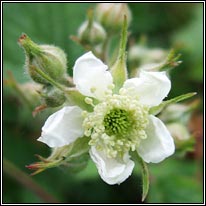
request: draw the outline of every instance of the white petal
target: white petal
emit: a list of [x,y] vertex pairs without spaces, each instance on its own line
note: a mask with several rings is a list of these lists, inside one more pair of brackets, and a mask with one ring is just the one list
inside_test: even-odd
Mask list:
[[173,139],[166,127],[161,120],[150,114],[149,119],[149,123],[146,130],[147,136],[147,138],[141,141],[137,151],[138,151],[139,155],[142,157],[145,162],[150,163],[148,162],[156,163],[160,162],[166,158],[174,153],[175,149],[175,147]]
[[126,180],[131,174],[133,170],[134,166],[134,163],[130,158],[129,154],[125,154],[123,158],[123,160],[120,160],[109,158],[105,155],[103,151],[95,150],[97,149],[93,146],[90,151],[90,155],[92,159],[96,165],[101,178],[108,184],[112,185],[115,184],[119,184]]
[[92,52],[88,52],[76,60],[73,70],[73,75],[74,83],[76,84],[76,88],[80,91],[79,92],[86,96],[94,97],[101,100],[104,99],[105,93],[108,89],[108,86],[112,84],[113,79],[111,74],[108,70],[107,72],[108,67],[100,60],[93,55]]
[[134,96],[134,95],[139,97],[141,103],[148,106],[154,106],[159,105],[169,92],[171,88],[171,83],[165,72],[151,72],[141,71],[140,73],[140,77],[138,78],[134,78],[126,80],[123,87],[127,89],[128,89],[128,94]]
[[46,144],[51,147],[60,147],[69,144],[73,142],[78,138],[83,136],[84,129],[83,131],[82,125],[83,119],[81,115],[82,111],[79,107],[75,106],[67,106],[49,116],[44,125],[42,128],[42,132],[41,137],[37,140]]

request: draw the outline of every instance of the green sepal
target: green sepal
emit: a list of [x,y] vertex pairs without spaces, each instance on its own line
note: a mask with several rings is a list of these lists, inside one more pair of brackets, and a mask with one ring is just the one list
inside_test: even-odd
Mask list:
[[181,95],[166,101],[164,101],[160,104],[157,106],[151,107],[149,111],[150,114],[156,115],[158,114],[169,105],[173,103],[176,103],[192,97],[192,96],[196,95],[196,92],[191,92],[193,93],[189,93]]
[[133,152],[132,154],[133,160],[134,160],[141,166],[142,180],[142,202],[146,199],[149,189],[150,182],[149,175],[149,171],[147,165],[137,153],[138,152]]
[[70,104],[74,104],[74,105],[78,106],[84,110],[91,112],[93,109],[94,108],[90,105],[86,104],[85,100],[85,96],[83,95],[78,91],[74,88],[70,88],[66,90],[65,89],[65,94]]
[[160,65],[159,71],[167,71],[172,69],[178,66],[183,62],[180,60],[179,59],[181,55],[182,54],[176,54],[176,50],[175,49],[171,49],[165,61],[162,63]]
[[19,45],[23,47],[25,51],[29,58],[32,58],[37,55],[41,55],[43,51],[42,50],[39,45],[38,45],[31,40],[27,35],[23,33],[19,38],[18,41]]
[[37,174],[47,169],[55,167],[63,166],[68,168],[76,172],[82,170],[87,164],[88,159],[89,155],[88,156],[89,148],[89,144],[88,146],[89,138],[87,137],[83,137],[79,138],[74,142],[68,145],[66,145],[62,147],[58,147],[53,149],[50,156],[48,158],[44,158],[39,155],[35,155],[39,158],[40,162],[36,162],[25,167],[29,168],[27,169],[36,170],[31,174],[33,175]]
[[67,168],[69,172],[79,172],[86,167],[89,159],[89,155],[88,150],[89,152],[89,147],[88,143],[89,139],[88,137],[84,137],[77,139],[72,145],[70,148],[70,151],[67,156],[62,162],[60,166],[64,168],[65,169]]
[[120,44],[119,53],[116,61],[112,67],[111,68],[111,73],[113,77],[113,81],[115,85],[115,89],[114,87],[115,92],[118,92],[127,78],[126,60],[126,52],[127,36],[127,19],[125,15],[124,18],[124,22],[123,24],[121,37]]

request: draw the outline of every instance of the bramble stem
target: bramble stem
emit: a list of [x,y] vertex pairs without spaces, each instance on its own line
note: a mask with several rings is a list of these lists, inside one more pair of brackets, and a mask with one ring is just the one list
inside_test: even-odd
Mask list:
[[55,198],[52,196],[46,191],[30,177],[25,173],[18,168],[11,162],[8,160],[4,158],[3,161],[3,169],[4,173],[10,176],[15,180],[25,187],[32,191],[34,193],[46,203],[58,203],[59,201]]

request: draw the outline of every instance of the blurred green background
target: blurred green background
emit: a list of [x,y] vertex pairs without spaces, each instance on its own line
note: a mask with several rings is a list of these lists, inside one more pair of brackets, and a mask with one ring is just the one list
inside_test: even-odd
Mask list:
[[[146,35],[149,47],[157,47],[168,49],[174,47],[179,48],[183,62],[180,66],[171,72],[172,86],[170,98],[184,93],[196,91],[198,93],[195,98],[201,102],[191,118],[190,129],[196,139],[195,151],[187,154],[183,157],[175,155],[157,165],[150,164],[151,184],[149,194],[145,202],[152,203],[199,203],[203,201],[202,145],[203,79],[203,3],[128,3],[134,17],[130,27],[131,36],[139,39],[141,35]],[[20,97],[8,86],[4,86],[3,99],[3,155],[4,159],[3,188],[3,203],[46,203],[50,202],[69,203],[141,203],[141,180],[138,168],[133,172],[131,177],[119,186],[109,186],[101,180],[93,163],[89,162],[88,167],[76,175],[68,171],[64,171],[59,168],[50,169],[38,175],[30,177],[30,171],[24,166],[36,161],[35,153],[47,157],[50,153],[49,147],[36,141],[40,134],[42,125],[50,112],[45,112],[33,118],[30,111],[22,102]],[[23,32],[27,34],[36,42],[46,44],[53,44],[62,48],[68,55],[68,71],[71,75],[71,69],[75,61],[84,51],[81,47],[69,39],[69,35],[75,35],[80,25],[85,19],[87,9],[96,6],[92,3],[7,3],[3,2],[3,78],[8,79],[7,71],[11,70],[17,82],[22,83],[30,81],[23,69],[25,58],[22,50],[17,43],[18,38]]]

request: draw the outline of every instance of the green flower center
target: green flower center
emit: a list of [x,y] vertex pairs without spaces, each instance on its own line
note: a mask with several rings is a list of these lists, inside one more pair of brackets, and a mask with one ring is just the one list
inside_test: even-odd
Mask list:
[[[147,138],[145,130],[148,123],[148,108],[140,104],[138,98],[129,96],[126,96],[127,92],[117,94],[108,94],[103,101],[94,106],[93,112],[89,113],[85,111],[83,114],[84,119],[83,123],[84,131],[85,136],[87,136],[91,138],[89,142],[90,145],[95,147],[100,150],[104,150],[108,157],[114,158],[118,156],[122,157],[127,152],[136,150],[141,140]],[[92,104],[92,100],[88,98],[84,99],[88,104]]]
[[129,113],[126,111],[122,109],[114,109],[110,111],[109,112],[104,118],[104,125],[106,134],[111,135],[119,135],[126,134],[130,127],[131,127],[132,123],[131,119],[130,121]]

